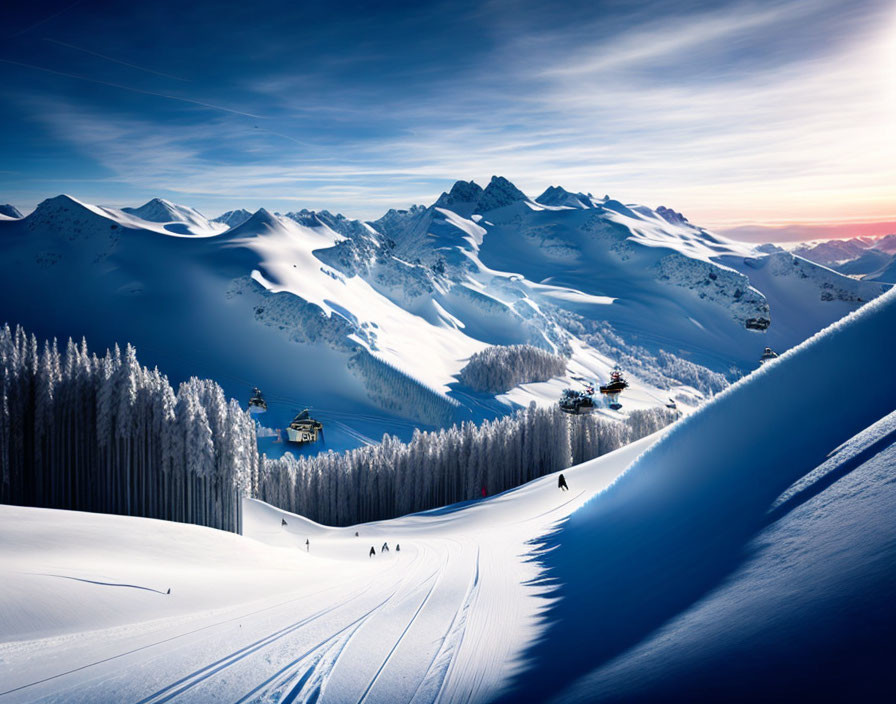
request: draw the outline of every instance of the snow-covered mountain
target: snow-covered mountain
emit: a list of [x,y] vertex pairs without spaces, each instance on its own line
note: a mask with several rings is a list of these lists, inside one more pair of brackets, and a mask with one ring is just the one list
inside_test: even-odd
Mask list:
[[[254,384],[264,389],[270,402],[266,425],[281,428],[296,411],[309,404],[326,423],[328,446],[339,449],[391,432],[407,437],[415,425],[438,426],[456,420],[505,414],[511,404],[554,403],[565,386],[604,380],[617,362],[627,370],[633,384],[624,396],[625,409],[660,405],[671,395],[691,402],[722,389],[728,381],[755,368],[764,345],[782,352],[887,289],[885,285],[855,280],[781,250],[766,251],[715,236],[669,208],[652,209],[553,187],[534,200],[505,179],[495,176],[485,188],[461,180],[430,206],[391,211],[369,223],[309,210],[278,215],[262,209],[236,225],[242,214],[210,222],[194,210],[156,199],[138,208],[121,210],[86,204],[65,195],[48,199],[26,218],[0,222],[0,317],[46,336],[87,336],[94,348],[126,340],[139,347],[141,358],[164,367],[174,379],[195,375],[218,379],[229,394],[243,399]],[[457,379],[470,356],[490,345],[529,344],[568,357],[566,376],[520,386],[496,396],[466,389]]]
[[174,204],[166,200],[158,198],[154,198],[138,208],[123,208],[122,212],[136,217],[144,221],[162,224],[166,230],[174,234],[207,235],[219,233],[226,229],[223,225],[215,221],[210,221],[197,211],[191,208]]
[[10,204],[0,204],[0,219],[18,219],[22,217],[21,212],[14,206]]
[[218,217],[212,219],[212,222],[225,224],[229,228],[237,227],[247,221],[252,215],[252,213],[245,209],[229,210]]
[[840,240],[824,240],[800,243],[789,248],[791,252],[801,257],[824,265],[841,273],[863,280],[896,284],[896,235],[887,235],[882,237],[862,237]]

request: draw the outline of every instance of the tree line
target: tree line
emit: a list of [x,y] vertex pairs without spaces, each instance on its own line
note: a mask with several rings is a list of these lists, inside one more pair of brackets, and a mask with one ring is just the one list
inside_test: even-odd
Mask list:
[[597,416],[566,416],[557,409],[531,407],[477,426],[469,422],[433,432],[416,431],[409,443],[387,435],[379,445],[310,457],[269,459],[258,453],[255,423],[235,400],[228,401],[218,383],[192,378],[175,389],[160,371],[139,365],[133,346],[115,347],[100,357],[70,339],[62,352],[55,341],[39,344],[35,336],[4,326],[0,331],[0,503],[149,517],[198,524],[241,533],[241,497],[254,497],[325,524],[342,525],[389,518],[497,493],[613,450],[661,428],[678,416],[665,408],[631,412],[624,422]]
[[0,503],[150,517],[199,524],[240,533],[241,497],[250,494],[259,464],[254,423],[234,400],[227,401],[220,386],[211,381],[192,378],[175,391],[162,373],[139,365],[133,346],[108,350],[103,358],[89,352],[86,343],[69,340],[63,353],[53,341],[39,345],[35,336],[3,326],[0,335]]
[[554,408],[537,408],[534,404],[507,416],[476,425],[470,422],[437,431],[416,431],[408,444],[386,435],[381,443],[344,452],[297,458],[289,453],[278,459],[264,459],[259,468],[258,499],[328,525],[345,525],[394,517],[499,493],[539,477],[602,455],[663,428],[678,417],[678,412],[662,408],[632,411],[623,422],[598,415],[569,416]]

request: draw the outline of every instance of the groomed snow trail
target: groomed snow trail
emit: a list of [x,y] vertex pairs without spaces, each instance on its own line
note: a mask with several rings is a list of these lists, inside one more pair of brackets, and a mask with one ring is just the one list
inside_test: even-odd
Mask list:
[[0,608],[0,702],[281,702],[373,704],[377,702],[484,702],[498,696],[521,665],[521,652],[540,632],[539,616],[549,603],[532,583],[540,574],[530,558],[538,549],[534,541],[616,478],[656,436],[564,472],[571,490],[562,493],[553,474],[504,494],[468,504],[361,526],[329,529],[255,501],[245,502],[245,538],[198,527],[135,518],[1,506],[0,582],[5,586]]

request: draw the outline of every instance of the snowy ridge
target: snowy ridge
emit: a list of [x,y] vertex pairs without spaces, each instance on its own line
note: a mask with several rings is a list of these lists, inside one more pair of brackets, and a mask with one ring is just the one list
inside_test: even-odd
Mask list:
[[[447,396],[460,404],[452,420],[494,418],[518,406],[555,404],[563,387],[604,381],[615,364],[624,362],[632,385],[624,400],[626,410],[656,406],[672,395],[689,404],[754,368],[763,346],[786,350],[887,288],[882,284],[855,280],[784,252],[758,249],[713,235],[667,207],[650,208],[552,187],[533,201],[506,179],[496,176],[484,187],[460,180],[431,206],[389,211],[383,218],[366,224],[321,210],[287,213],[232,211],[210,223],[194,210],[156,198],[140,208],[122,210],[85,204],[67,196],[48,199],[26,218],[0,222],[2,316],[47,336],[87,336],[101,346],[126,338],[139,347],[143,359],[167,368],[175,379],[194,375],[219,379],[228,395],[242,399],[254,385],[278,396],[267,425],[282,428],[302,407],[315,407],[334,432],[327,436],[333,450],[357,446],[358,437],[376,438],[388,431],[410,437],[409,419],[428,426],[448,422],[446,413],[414,412],[376,389],[394,388],[395,370],[407,377],[408,388],[432,388],[434,408]],[[569,358],[567,374],[488,396],[471,391],[458,377],[471,356],[490,346],[530,345]],[[384,362],[380,369],[359,379],[348,362],[362,353]],[[71,292],[64,300],[46,295],[51,289]]]
[[222,228],[218,225],[218,221],[209,221],[199,212],[191,208],[174,204],[164,199],[154,198],[138,208],[123,208],[122,212],[135,216],[145,221],[164,224],[168,231],[180,234],[211,234],[221,232]]

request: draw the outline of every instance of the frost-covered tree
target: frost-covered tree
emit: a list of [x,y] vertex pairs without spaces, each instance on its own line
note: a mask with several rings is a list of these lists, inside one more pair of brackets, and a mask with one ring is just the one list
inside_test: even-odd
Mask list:
[[227,403],[218,384],[192,378],[175,393],[164,374],[139,365],[134,347],[114,348],[101,358],[89,353],[85,341],[78,345],[69,340],[62,355],[55,341],[39,346],[36,338],[4,325],[0,335],[0,502],[14,504],[117,513],[191,522],[238,532],[241,528],[240,499],[252,492],[259,463],[253,422],[236,402]]
[[566,358],[531,345],[514,345],[512,346],[492,346],[472,355],[465,367],[461,370],[459,378],[462,383],[475,391],[493,393],[502,393],[522,383],[541,382],[566,373]]
[[611,451],[662,428],[679,416],[677,412],[662,408],[632,411],[623,422],[598,415],[569,416],[554,408],[537,408],[534,404],[511,415],[476,425],[468,422],[435,432],[416,431],[408,444],[387,435],[379,445],[363,447],[339,454],[331,452],[312,457],[294,457],[289,453],[278,459],[261,458],[258,498],[323,523],[342,525],[384,519],[480,497],[482,490],[491,495]]

